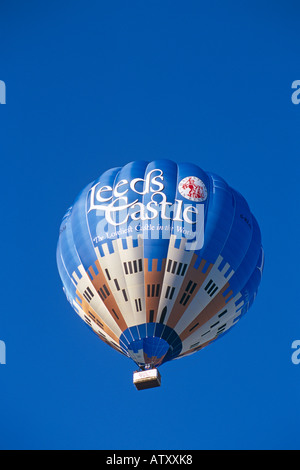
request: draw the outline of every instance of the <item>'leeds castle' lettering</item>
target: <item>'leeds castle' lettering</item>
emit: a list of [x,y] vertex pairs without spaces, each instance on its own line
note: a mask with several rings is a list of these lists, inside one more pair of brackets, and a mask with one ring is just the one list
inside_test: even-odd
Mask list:
[[[119,180],[114,187],[106,185],[102,186],[98,183],[91,188],[89,196],[88,208],[88,212],[95,210],[104,211],[107,222],[115,226],[128,223],[129,219],[145,221],[155,219],[159,214],[162,220],[171,220],[181,222],[186,222],[193,225],[197,223],[198,208],[191,204],[184,204],[183,199],[176,199],[172,202],[167,201],[167,196],[164,192],[165,187],[164,182],[163,171],[159,169],[154,169],[147,174],[145,178],[136,178],[129,181],[125,179]],[[201,192],[198,191],[199,196],[191,198],[188,195],[183,197],[200,203],[204,200],[202,187]],[[133,199],[131,195],[136,193],[137,197]],[[143,202],[139,202],[141,194],[143,197]],[[207,190],[201,181],[202,186]]]

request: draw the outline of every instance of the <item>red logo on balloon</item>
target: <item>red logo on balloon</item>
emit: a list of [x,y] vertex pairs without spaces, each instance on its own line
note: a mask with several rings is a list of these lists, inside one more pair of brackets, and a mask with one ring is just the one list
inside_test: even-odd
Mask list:
[[202,180],[194,176],[190,176],[183,179],[181,181],[178,188],[181,195],[188,199],[193,201],[202,202],[206,200],[207,196],[207,190],[205,185]]

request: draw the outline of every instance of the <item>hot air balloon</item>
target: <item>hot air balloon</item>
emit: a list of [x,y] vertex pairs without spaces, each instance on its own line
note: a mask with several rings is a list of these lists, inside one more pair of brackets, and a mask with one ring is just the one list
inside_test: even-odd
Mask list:
[[83,189],[62,220],[57,249],[57,263],[65,294],[75,311],[104,342],[136,363],[139,369],[134,372],[134,383],[138,390],[160,385],[161,377],[157,367],[171,360],[185,357],[199,351],[228,332],[248,310],[255,299],[263,271],[264,257],[259,226],[246,201],[240,193],[230,187],[221,177],[206,171],[191,163],[178,164],[169,160],[143,161],[139,160],[107,171]]

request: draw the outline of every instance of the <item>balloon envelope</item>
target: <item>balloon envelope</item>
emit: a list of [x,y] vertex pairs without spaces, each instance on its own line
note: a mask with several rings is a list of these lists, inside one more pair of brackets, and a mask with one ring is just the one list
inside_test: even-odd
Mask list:
[[170,360],[183,357],[198,351],[225,334],[248,311],[256,295],[263,271],[264,258],[259,227],[244,198],[220,177],[189,163],[177,164],[169,160],[135,161],[124,166],[108,170],[81,192],[62,220],[57,250],[57,264],[66,295],[73,308],[103,341],[121,353],[131,358],[140,367],[156,367]]

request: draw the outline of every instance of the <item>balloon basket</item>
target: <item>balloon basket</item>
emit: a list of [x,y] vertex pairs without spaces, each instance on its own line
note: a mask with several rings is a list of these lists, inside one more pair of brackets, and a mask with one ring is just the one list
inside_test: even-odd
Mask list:
[[133,374],[133,383],[135,386],[137,390],[142,390],[151,388],[158,387],[161,385],[161,376],[158,370],[159,369],[154,368],[152,369],[145,370],[139,371],[135,371]]

